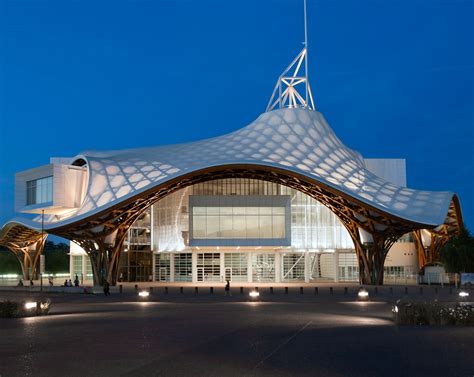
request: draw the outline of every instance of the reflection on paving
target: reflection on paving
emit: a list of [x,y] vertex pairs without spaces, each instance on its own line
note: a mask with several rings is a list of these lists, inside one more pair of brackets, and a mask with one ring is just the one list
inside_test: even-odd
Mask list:
[[[390,305],[383,303],[332,302],[310,303],[152,303],[129,302],[104,304],[100,302],[78,303],[57,304],[57,314],[46,317],[8,320],[0,319],[2,339],[0,343],[0,375],[5,376],[152,376],[341,376],[398,376],[410,369],[410,375],[469,375],[473,368],[470,353],[474,344],[471,329],[431,327],[396,327],[390,320]],[[78,307],[82,307],[82,313],[73,313]],[[437,355],[436,366],[432,359],[432,355]]]

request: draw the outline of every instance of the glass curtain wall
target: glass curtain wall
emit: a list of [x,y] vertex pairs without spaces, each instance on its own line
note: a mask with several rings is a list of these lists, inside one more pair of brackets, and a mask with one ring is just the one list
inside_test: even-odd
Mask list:
[[162,199],[153,206],[153,251],[183,251],[188,247],[189,227],[189,195],[291,195],[291,247],[298,249],[318,250],[335,249],[354,249],[350,236],[341,222],[328,208],[309,196],[294,189],[277,184],[258,180],[239,178],[233,178],[203,182],[180,190]]
[[275,282],[275,254],[252,254],[252,276],[253,282]]
[[225,253],[224,256],[225,273],[224,274],[225,280],[243,282],[247,281],[248,261],[248,255],[244,253]]

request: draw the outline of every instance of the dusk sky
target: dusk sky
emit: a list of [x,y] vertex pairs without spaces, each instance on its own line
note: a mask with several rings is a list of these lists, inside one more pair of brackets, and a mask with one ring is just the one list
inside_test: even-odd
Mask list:
[[[49,163],[49,157],[71,157],[86,149],[117,149],[185,142],[224,134],[243,127],[264,112],[279,74],[303,47],[303,0],[198,0],[138,1],[0,0],[0,226],[14,216],[14,173]],[[466,225],[474,232],[474,137],[474,0],[308,0],[309,28],[309,75],[316,106],[345,144],[368,158],[406,158],[408,186],[417,189],[454,191],[459,195]]]

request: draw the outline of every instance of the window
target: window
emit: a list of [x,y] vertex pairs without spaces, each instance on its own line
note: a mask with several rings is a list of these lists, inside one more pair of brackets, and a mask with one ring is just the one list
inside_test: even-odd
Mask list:
[[192,207],[193,239],[284,239],[286,234],[285,227],[285,207],[200,207]]
[[283,254],[281,259],[282,263],[282,281],[304,281],[305,277],[305,264],[304,253],[298,254]]
[[252,277],[254,282],[275,282],[275,254],[252,254]]
[[243,282],[247,281],[247,267],[248,269],[247,263],[248,255],[244,253],[227,253],[224,255],[225,275],[225,280],[238,281]]
[[26,188],[27,192],[26,195],[27,199],[26,204],[31,205],[46,203],[53,201],[53,176],[43,178],[26,182]]
[[155,280],[158,281],[170,281],[170,254],[157,254],[155,258]]
[[174,280],[178,282],[179,281],[185,282],[186,281],[192,281],[192,253],[181,253],[174,255]]
[[220,253],[198,253],[197,256],[197,279],[199,282],[220,281]]

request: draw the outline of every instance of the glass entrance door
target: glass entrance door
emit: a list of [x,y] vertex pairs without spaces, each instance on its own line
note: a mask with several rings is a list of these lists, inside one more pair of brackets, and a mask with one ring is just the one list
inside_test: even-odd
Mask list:
[[200,282],[219,282],[221,278],[220,275],[220,253],[199,253],[197,256],[197,280]]

